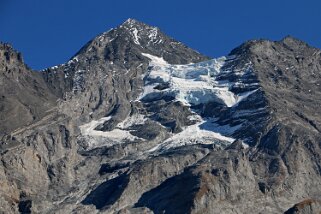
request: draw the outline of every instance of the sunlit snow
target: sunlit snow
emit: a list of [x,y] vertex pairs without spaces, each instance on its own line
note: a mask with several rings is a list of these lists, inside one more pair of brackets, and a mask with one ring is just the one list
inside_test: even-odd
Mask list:
[[[223,57],[199,63],[184,65],[172,65],[167,63],[163,58],[144,53],[142,54],[152,60],[150,62],[151,69],[148,75],[146,76],[147,84],[144,89],[144,92],[139,99],[147,98],[146,99],[158,96],[160,94],[165,95],[167,94],[171,96],[174,95],[176,99],[187,105],[196,105],[213,101],[224,103],[227,107],[231,107],[237,104],[255,91],[251,91],[240,95],[237,95],[230,91],[231,82],[226,82],[216,81],[214,77],[223,72],[229,72],[227,71],[221,71],[227,57]],[[169,88],[160,91],[153,88],[162,83],[169,83]]]
[[[113,129],[112,131],[108,131],[104,132],[104,131],[95,130],[95,128],[102,124],[103,124],[111,119],[111,117],[104,117],[98,120],[93,120],[90,122],[81,126],[80,125],[80,130],[83,137],[85,137],[88,144],[88,148],[93,148],[101,146],[110,146],[121,143],[125,141],[133,141],[140,138],[137,137],[130,134],[130,133],[131,132],[121,129],[126,127],[130,124],[127,123],[134,123],[135,119],[124,121],[123,123],[119,124],[118,123],[118,128]],[[143,120],[144,119],[139,116],[138,115],[139,120]]]
[[[216,143],[220,144],[227,145],[233,142],[234,142],[235,139],[228,137],[224,136],[220,133],[219,132],[221,128],[213,124],[207,124],[207,121],[202,121],[198,123],[190,126],[185,127],[185,129],[179,133],[174,135],[168,139],[164,142],[149,150],[149,152],[168,150],[168,149],[183,146],[197,144],[211,144]],[[205,124],[206,128],[203,127]],[[236,127],[236,129],[238,128],[240,127]],[[213,131],[216,130],[217,132]],[[228,127],[223,127],[226,128]]]

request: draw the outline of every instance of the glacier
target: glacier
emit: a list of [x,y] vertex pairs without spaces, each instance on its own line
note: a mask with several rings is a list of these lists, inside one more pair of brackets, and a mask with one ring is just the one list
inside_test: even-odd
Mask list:
[[[234,56],[222,57],[203,62],[185,65],[172,65],[167,63],[163,58],[144,53],[142,55],[150,59],[150,70],[145,79],[147,80],[144,92],[139,99],[153,99],[153,97],[162,96],[175,96],[176,100],[181,102],[188,106],[195,105],[212,101],[220,102],[228,107],[232,107],[236,105],[241,101],[250,95],[255,92],[255,90],[240,94],[233,93],[230,89],[233,83],[229,82],[221,82],[214,77],[224,72],[231,72],[222,69],[226,60],[231,60]],[[161,91],[157,89],[157,85],[166,83],[169,87]]]
[[[192,110],[192,106],[214,102],[224,105],[228,108],[233,108],[259,89],[252,90],[241,93],[234,93],[231,88],[242,83],[238,82],[222,81],[217,77],[222,74],[227,74],[233,71],[223,68],[227,61],[235,60],[235,56],[222,57],[202,62],[183,65],[174,65],[167,62],[161,57],[156,56],[146,53],[141,54],[149,59],[149,64],[148,71],[142,77],[144,82],[143,91],[139,97],[131,102],[147,102],[159,99],[163,97],[170,97],[174,98],[174,102],[179,102],[190,108],[194,115],[190,120],[196,121],[195,124],[184,127],[182,131],[178,133],[172,133],[166,140],[147,150],[147,153],[159,152],[186,145],[201,144],[214,144],[225,147],[236,140],[230,136],[243,126],[241,124],[232,126],[228,125],[220,125],[216,122],[216,118],[203,118]],[[133,125],[142,125],[149,119],[143,115],[137,114],[135,115],[128,115],[126,119],[118,124],[113,131],[98,131],[94,129],[99,125],[111,119],[111,117],[107,117],[85,124],[80,127],[82,135],[86,138],[89,143],[89,148],[93,148],[103,146],[110,146],[126,142],[143,141],[145,140],[129,134]],[[235,73],[243,71],[234,70]]]

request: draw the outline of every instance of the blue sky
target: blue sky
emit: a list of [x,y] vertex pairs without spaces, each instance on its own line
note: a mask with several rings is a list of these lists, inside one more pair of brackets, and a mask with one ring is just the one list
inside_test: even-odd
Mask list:
[[215,57],[227,54],[234,48],[247,40],[261,38],[279,40],[287,35],[292,35],[307,42],[313,46],[321,48],[321,1],[317,0],[232,0],[184,0],[111,0],[0,0],[0,41],[9,42],[24,55],[25,62],[34,69],[40,69],[63,63],[79,50],[84,44],[96,35],[120,24],[128,18],[134,18],[151,25],[159,27],[167,34],[208,56]]

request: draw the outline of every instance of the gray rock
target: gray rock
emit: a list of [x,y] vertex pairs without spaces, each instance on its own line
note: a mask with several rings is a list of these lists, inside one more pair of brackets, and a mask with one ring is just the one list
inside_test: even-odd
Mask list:
[[[0,154],[0,211],[6,213],[203,213],[318,213],[321,187],[321,167],[320,103],[321,51],[291,37],[276,42],[264,40],[249,41],[232,51],[215,81],[234,83],[228,89],[238,96],[252,92],[247,98],[230,107],[216,100],[188,107],[171,96],[157,96],[138,99],[149,79],[145,78],[151,70],[148,59],[142,53],[161,57],[171,64],[186,64],[204,61],[208,58],[165,35],[158,28],[130,19],[118,27],[100,35],[89,42],[67,63],[35,73],[24,64],[21,55],[5,44],[0,44],[0,133],[1,137]],[[183,145],[153,152],[155,147],[200,121],[189,119],[195,115],[206,121],[200,128],[209,131],[213,121],[221,127],[240,127],[230,136],[237,140],[230,145],[220,139],[210,144]],[[129,133],[136,138],[117,141],[104,135],[109,132]],[[100,135],[85,135],[81,127],[93,124],[92,132]],[[164,91],[171,85],[164,83],[158,85],[156,90]],[[307,197],[314,200],[304,201]],[[133,122],[129,120],[137,117]]]

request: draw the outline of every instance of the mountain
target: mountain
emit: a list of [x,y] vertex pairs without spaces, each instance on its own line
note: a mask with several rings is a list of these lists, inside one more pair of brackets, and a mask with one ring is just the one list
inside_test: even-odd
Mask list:
[[231,51],[228,56],[212,59],[167,36],[159,29],[129,18],[118,27],[100,35],[90,41],[66,63],[37,72],[33,71],[24,64],[21,55],[6,44],[1,44],[0,51],[1,96],[0,103],[1,132],[2,136],[0,150],[0,210],[4,213],[315,213],[320,213],[321,165],[321,112],[320,108],[321,98],[321,51],[299,40],[289,36],[279,41],[257,40],[248,41]]

